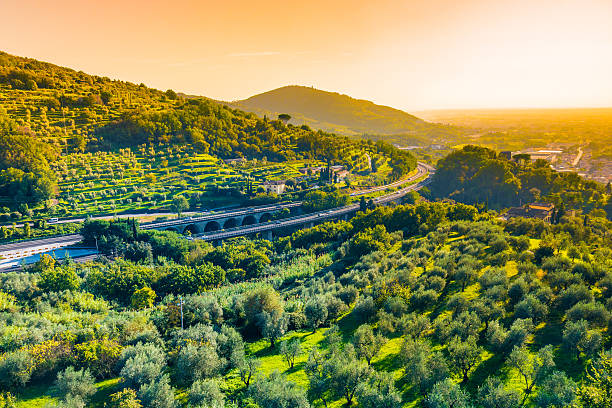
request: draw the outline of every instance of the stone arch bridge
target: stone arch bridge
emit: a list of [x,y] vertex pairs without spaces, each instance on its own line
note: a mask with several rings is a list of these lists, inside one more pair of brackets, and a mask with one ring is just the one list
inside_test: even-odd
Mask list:
[[293,215],[300,214],[301,202],[295,202],[293,203],[279,204],[253,207],[209,214],[203,216],[193,217],[188,217],[175,220],[154,223],[142,225],[141,228],[146,229],[166,230],[173,231],[183,234],[188,232],[193,235],[259,224],[268,222],[274,219],[274,215],[286,209]]

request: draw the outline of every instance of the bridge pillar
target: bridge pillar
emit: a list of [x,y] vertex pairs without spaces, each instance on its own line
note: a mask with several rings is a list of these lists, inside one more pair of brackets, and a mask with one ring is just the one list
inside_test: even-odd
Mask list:
[[347,221],[349,220],[349,214],[347,213],[342,216],[342,220]]
[[272,230],[269,230],[262,233],[264,239],[269,240],[267,241],[272,241],[273,237]]
[[311,228],[315,225],[314,224],[313,222],[308,222],[304,224],[304,227],[307,228]]

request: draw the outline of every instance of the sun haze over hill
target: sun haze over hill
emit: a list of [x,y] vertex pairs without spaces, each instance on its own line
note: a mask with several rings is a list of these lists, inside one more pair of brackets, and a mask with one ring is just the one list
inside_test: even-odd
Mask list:
[[292,117],[294,122],[326,130],[358,134],[366,133],[387,134],[392,134],[412,131],[425,128],[431,125],[420,119],[403,111],[386,106],[376,104],[370,101],[355,98],[335,92],[329,92],[305,86],[284,86],[231,104],[235,106],[261,115],[270,114],[289,113]]

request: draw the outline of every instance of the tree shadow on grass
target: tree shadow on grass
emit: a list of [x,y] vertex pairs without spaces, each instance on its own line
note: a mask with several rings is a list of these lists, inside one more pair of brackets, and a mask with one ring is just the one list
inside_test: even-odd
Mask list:
[[378,371],[386,371],[390,372],[401,368],[401,362],[400,362],[397,354],[388,354],[382,359],[372,363],[372,366]]
[[265,348],[263,348],[252,354],[251,355],[251,356],[259,358],[272,356],[278,354],[278,350],[277,349],[279,346],[278,342],[277,344],[276,342],[275,347],[270,347],[269,343]]
[[120,390],[122,385],[119,378],[107,380],[97,384],[97,391],[92,397],[90,401],[88,406],[97,407],[103,407],[110,399],[110,395]]
[[395,385],[397,390],[401,393],[402,399],[404,401],[413,401],[423,396],[420,391],[419,388],[415,386],[411,383],[407,375],[403,375],[400,379],[396,381]]
[[338,318],[337,324],[339,328],[343,343],[346,343],[350,341],[354,332],[359,326],[361,324],[353,313],[349,312],[343,316],[339,319]]
[[506,356],[504,353],[495,353],[488,360],[482,361],[470,375],[466,388],[473,393],[477,391],[478,385],[484,383],[487,377],[492,376],[500,377],[503,373],[502,367],[503,368]]
[[304,370],[304,369],[306,362],[302,362],[297,362],[295,363],[293,368],[288,368],[286,371],[285,369],[285,374],[293,374],[300,371]]
[[[564,324],[562,321],[563,314],[559,312],[554,312],[549,315],[548,321],[541,328],[537,330],[534,336],[532,351],[536,352],[536,350],[549,344],[562,344],[563,340],[563,332]],[[579,381],[584,375],[588,361],[584,358],[577,360],[575,353],[565,350],[561,347],[555,350],[555,356],[554,360],[557,368],[563,371],[575,381]]]
[[551,312],[551,313],[546,320],[546,324],[536,331],[534,337],[533,344],[538,346],[538,348],[542,347],[549,344],[558,344],[562,342],[563,334],[563,330],[562,315],[558,313]]

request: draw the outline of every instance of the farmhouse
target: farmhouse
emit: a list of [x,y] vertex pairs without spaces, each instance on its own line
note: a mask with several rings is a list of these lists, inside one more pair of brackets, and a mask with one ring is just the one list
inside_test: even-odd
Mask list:
[[231,165],[243,164],[247,162],[246,158],[242,157],[241,158],[237,158],[227,159],[224,160],[225,163]]
[[526,205],[522,207],[513,207],[509,209],[502,217],[507,220],[508,219],[518,217],[531,218],[535,218],[540,219],[546,222],[551,222],[554,211],[554,205],[549,203],[536,203],[538,202]]
[[262,185],[266,192],[266,193],[270,194],[274,194],[278,195],[282,194],[285,190],[286,186],[286,182],[283,180],[272,180],[270,181],[265,181]]
[[346,170],[341,170],[334,172],[334,179],[336,183],[343,181],[350,175],[350,172]]
[[301,173],[308,176],[317,175],[323,170],[323,166],[312,166],[310,167],[303,167],[299,169],[300,173]]

